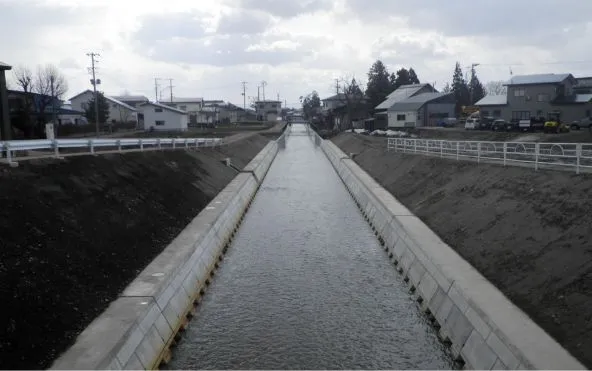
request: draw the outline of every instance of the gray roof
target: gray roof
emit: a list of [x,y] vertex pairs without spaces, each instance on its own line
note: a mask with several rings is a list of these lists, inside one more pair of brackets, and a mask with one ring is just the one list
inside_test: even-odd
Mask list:
[[173,97],[172,102],[173,103],[201,103],[204,101],[203,98],[193,97],[190,98],[186,97]]
[[154,106],[174,112],[182,114],[187,114],[187,112],[173,107],[158,103],[154,102],[144,102],[146,103],[142,103],[138,106],[142,107],[148,105]]
[[571,77],[573,79],[572,75],[568,73],[563,73],[561,74],[542,74],[524,75],[514,76],[508,81],[506,85],[519,85],[542,84],[551,84],[560,83],[567,79]]
[[132,111],[136,111],[137,110],[133,107],[110,96],[106,96],[105,94],[105,99],[111,102],[121,106],[127,109]]
[[389,111],[413,111],[419,109],[427,103],[437,99],[451,95],[451,93],[425,93],[409,97],[392,105],[389,109]]
[[122,101],[142,102],[149,101],[149,98],[145,97],[147,96],[139,95],[126,95],[122,96],[110,96],[113,98]]
[[505,95],[487,95],[483,98],[474,104],[477,106],[483,106],[502,105],[506,105],[507,103],[507,95],[503,94]]
[[430,84],[413,84],[409,85],[403,85],[398,88],[387,96],[387,99],[374,108],[377,110],[382,110],[391,108],[394,104],[403,100],[417,93],[421,89]]
[[0,70],[10,70],[12,67],[9,65],[0,61]]

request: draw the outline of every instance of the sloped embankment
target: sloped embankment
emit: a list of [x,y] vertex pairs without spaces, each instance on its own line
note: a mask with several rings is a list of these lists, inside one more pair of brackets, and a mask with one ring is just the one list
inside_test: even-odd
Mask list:
[[229,156],[236,167],[243,168],[269,141],[257,134],[219,149],[203,149],[195,152],[169,151],[70,157],[62,161],[48,160],[21,163],[18,168],[0,167],[0,296],[3,300],[0,330],[0,367],[4,369],[37,369],[49,367],[52,360],[69,346],[80,332],[116,298],[118,294],[238,173],[220,162]]
[[386,139],[368,137],[347,133],[332,139],[346,153],[358,153],[355,161],[432,229],[568,350],[588,367],[592,367],[592,339],[589,335],[592,331],[592,246],[592,196],[592,176],[555,171],[536,171],[520,167],[506,167],[442,159],[417,155],[407,155],[386,152]]

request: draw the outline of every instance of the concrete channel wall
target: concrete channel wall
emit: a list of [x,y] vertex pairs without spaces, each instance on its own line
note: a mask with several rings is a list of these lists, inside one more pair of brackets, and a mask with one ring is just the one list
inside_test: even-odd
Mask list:
[[581,364],[488,281],[475,269],[432,231],[334,144],[324,139],[320,145],[372,227],[387,252],[389,258],[405,278],[421,307],[439,328],[441,338],[450,344],[454,356],[465,362],[465,367],[471,369],[586,369]]
[[186,325],[220,261],[277,153],[279,145],[273,140],[241,171],[139,275],[102,314],[93,321],[78,337],[75,343],[53,363],[52,369],[155,369],[170,356],[169,348]]

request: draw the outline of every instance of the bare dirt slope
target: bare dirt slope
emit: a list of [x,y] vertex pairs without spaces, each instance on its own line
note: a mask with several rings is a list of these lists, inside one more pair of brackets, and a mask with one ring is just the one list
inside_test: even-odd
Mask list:
[[560,172],[547,172],[518,167],[506,167],[442,159],[417,155],[406,155],[385,152],[386,140],[347,133],[332,139],[346,153],[360,153],[354,160],[420,218],[558,341],[589,367],[592,367],[592,254],[592,176]]
[[69,157],[64,160],[23,161],[18,168],[0,167],[0,297],[3,301],[0,331],[0,369],[37,369],[49,367],[53,359],[68,347],[76,337],[136,276],[202,209],[236,175],[236,171],[222,164],[221,159],[231,157],[233,164],[242,169],[269,141],[257,134],[218,149],[202,149],[197,152],[169,151]]

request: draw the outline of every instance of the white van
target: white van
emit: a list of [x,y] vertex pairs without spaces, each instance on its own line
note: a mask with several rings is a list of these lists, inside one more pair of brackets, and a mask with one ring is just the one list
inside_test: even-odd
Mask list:
[[465,130],[475,130],[479,129],[479,121],[478,119],[470,118],[466,120],[465,125]]

